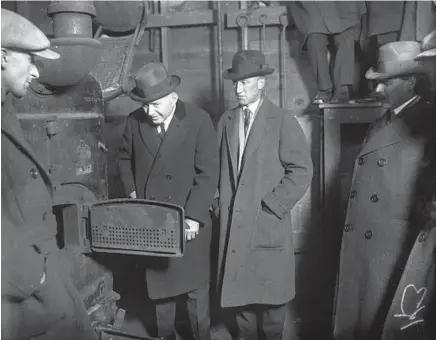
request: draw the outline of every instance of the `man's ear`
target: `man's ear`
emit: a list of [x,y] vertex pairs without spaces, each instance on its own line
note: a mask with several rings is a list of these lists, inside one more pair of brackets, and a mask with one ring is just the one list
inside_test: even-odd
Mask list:
[[1,66],[2,70],[6,68],[7,60],[7,50],[5,48],[1,48]]
[[257,86],[259,90],[262,90],[265,86],[265,78],[263,77],[259,77],[257,82]]
[[171,94],[171,98],[172,98],[174,104],[177,102],[178,98],[179,98],[177,93],[176,92],[172,92]]
[[407,85],[408,89],[413,91],[415,88],[417,81],[416,77],[414,76],[410,76],[412,77],[409,77],[407,81]]

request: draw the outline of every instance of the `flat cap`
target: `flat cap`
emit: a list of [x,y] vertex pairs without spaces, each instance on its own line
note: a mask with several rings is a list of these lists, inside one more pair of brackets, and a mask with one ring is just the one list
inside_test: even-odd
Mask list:
[[1,44],[2,48],[8,48],[25,51],[44,58],[51,59],[59,59],[59,54],[49,49],[50,45],[50,42],[43,32],[28,20],[20,15],[14,12],[5,9],[1,9]]

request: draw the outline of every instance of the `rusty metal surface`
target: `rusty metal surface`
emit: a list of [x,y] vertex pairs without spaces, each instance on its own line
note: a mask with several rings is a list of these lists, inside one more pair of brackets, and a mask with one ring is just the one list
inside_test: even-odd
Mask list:
[[133,30],[140,22],[143,14],[145,1],[95,1],[94,6],[96,7],[97,13],[96,17],[94,18],[94,22],[98,25],[102,26],[106,29],[116,32],[125,32]]
[[184,215],[183,208],[173,205],[154,201],[125,199],[117,199],[94,204],[90,208],[90,222],[91,250],[98,252],[103,252],[127,254],[172,257],[182,257],[184,250]]
[[131,69],[134,52],[134,41],[135,35],[128,35],[130,36],[118,37],[104,37],[100,39],[102,46],[99,57],[91,73],[101,85],[103,90],[103,100],[109,100],[121,95],[125,91],[127,86],[126,81]]
[[93,77],[88,76],[86,82],[82,82],[73,87],[66,89],[62,92],[52,95],[39,95],[31,91],[28,96],[22,100],[16,100],[14,104],[16,113],[24,132],[25,137],[43,164],[47,168],[56,188],[69,183],[81,184],[93,193],[98,200],[107,199],[107,162],[106,153],[103,147],[105,143],[103,132],[104,119],[103,112],[102,92],[100,87]]

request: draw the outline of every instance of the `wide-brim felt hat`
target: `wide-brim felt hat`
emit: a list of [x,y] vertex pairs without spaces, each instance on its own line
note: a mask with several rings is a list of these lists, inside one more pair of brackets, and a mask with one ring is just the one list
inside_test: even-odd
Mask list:
[[169,74],[164,65],[160,63],[147,63],[138,72],[135,78],[135,87],[128,93],[133,100],[143,103],[149,103],[164,97],[172,92],[181,84],[181,80],[178,76]]
[[261,52],[254,50],[243,50],[236,53],[233,58],[232,63],[232,68],[225,70],[223,74],[223,78],[230,80],[240,80],[253,77],[260,76],[264,76],[270,74],[274,72],[274,68],[269,67],[265,61],[265,56]]
[[389,43],[380,47],[379,52],[379,58],[377,66],[374,70],[373,66],[366,72],[365,77],[371,80],[383,80],[401,77],[411,75],[424,74],[429,72],[429,65],[420,60],[414,60],[421,52],[421,43],[414,41],[398,41],[396,42]]
[[426,60],[430,58],[433,59],[436,55],[436,29],[423,38],[421,49],[422,52],[415,57],[415,60]]
[[43,32],[27,19],[16,13],[5,9],[1,9],[1,45],[3,48],[7,48],[18,51],[32,54],[49,59],[57,59],[61,56],[59,54],[49,49],[50,45],[50,41]]

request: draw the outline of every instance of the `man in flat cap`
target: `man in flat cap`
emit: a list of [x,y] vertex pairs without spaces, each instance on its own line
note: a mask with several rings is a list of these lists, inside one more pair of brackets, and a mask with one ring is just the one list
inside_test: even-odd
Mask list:
[[130,93],[131,98],[140,103],[140,107],[128,115],[119,155],[120,175],[126,197],[146,199],[176,204],[183,207],[185,211],[186,237],[186,250],[182,258],[152,258],[144,264],[148,295],[156,303],[157,334],[172,339],[176,339],[175,328],[176,299],[181,296],[185,296],[194,340],[210,340],[209,295],[211,224],[211,217],[208,209],[212,202],[218,179],[218,164],[216,140],[216,133],[210,117],[205,111],[179,99],[176,89],[180,83],[180,77],[168,74],[164,65],[159,63],[148,63],[139,70],[136,79],[136,86]]
[[221,307],[234,307],[240,340],[257,339],[258,322],[268,340],[282,340],[282,336],[287,303],[294,298],[295,292],[294,278],[295,274],[293,235],[290,211],[306,191],[312,179],[312,164],[309,150],[302,128],[292,113],[276,106],[265,95],[266,76],[275,70],[266,65],[264,54],[254,50],[243,50],[235,54],[231,68],[224,72],[223,77],[232,81],[238,106],[223,113],[218,125],[220,172],[217,203],[220,224],[218,264],[218,287],[221,298]]
[[5,98],[10,94],[16,97],[24,97],[31,81],[39,76],[38,71],[33,60],[34,56],[53,59],[59,58],[58,54],[48,49],[51,43],[40,30],[26,19],[15,13],[2,8],[1,13],[1,76],[2,104],[1,124],[2,160],[2,218],[1,222],[2,234],[2,318],[1,323],[2,339],[91,340],[97,338],[90,324],[88,315],[68,271],[69,267],[57,246],[56,239],[57,228],[55,217],[52,212],[52,186],[49,175],[37,158],[31,147],[25,140],[19,123],[10,106],[4,105]]
[[347,213],[343,228],[343,233],[334,321],[334,336],[336,340],[432,339],[429,328],[434,326],[434,317],[430,315],[434,305],[436,232],[429,207],[434,193],[434,183],[436,148],[436,115],[428,78],[428,74],[436,65],[414,60],[421,52],[421,44],[413,41],[399,41],[380,46],[377,70],[371,69],[367,71],[366,78],[378,81],[377,91],[386,99],[383,103],[389,110],[371,126],[356,160],[350,189]]

